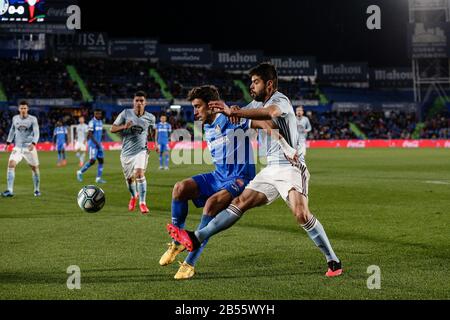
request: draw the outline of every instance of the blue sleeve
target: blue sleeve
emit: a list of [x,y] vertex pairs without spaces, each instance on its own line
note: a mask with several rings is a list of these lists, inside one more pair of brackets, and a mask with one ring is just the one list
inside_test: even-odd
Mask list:
[[237,124],[233,124],[228,118],[228,124],[229,122],[230,129],[239,129],[239,128],[245,131],[249,129],[250,127],[250,120],[245,118],[241,118],[241,121]]

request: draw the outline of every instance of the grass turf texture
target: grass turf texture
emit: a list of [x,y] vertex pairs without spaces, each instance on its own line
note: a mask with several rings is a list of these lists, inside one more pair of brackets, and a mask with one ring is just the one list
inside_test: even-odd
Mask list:
[[[312,177],[310,183],[310,207],[323,224],[336,251],[343,261],[344,275],[330,280],[324,276],[326,266],[323,256],[295,221],[285,204],[280,199],[270,206],[252,209],[233,227],[211,240],[197,265],[198,274],[188,282],[173,280],[178,264],[162,267],[157,264],[170,239],[164,225],[170,221],[171,189],[176,181],[211,169],[206,165],[172,165],[170,171],[158,171],[158,157],[152,153],[147,174],[150,216],[127,212],[128,194],[121,171],[118,152],[106,152],[105,177],[108,183],[102,186],[106,194],[106,205],[101,212],[94,214],[83,213],[77,206],[76,194],[83,185],[94,183],[96,167],[87,172],[83,184],[76,181],[77,162],[73,153],[69,153],[69,166],[56,168],[56,153],[40,153],[42,198],[32,197],[31,171],[22,162],[16,171],[15,198],[0,199],[0,299],[341,299],[450,299],[449,259],[450,255],[450,150],[414,149],[346,150],[334,149],[308,150],[307,159]],[[81,290],[68,290],[66,268],[77,264],[81,269]],[[370,264],[381,267],[381,290],[368,290],[366,284]],[[191,205],[187,225],[190,229],[197,227],[201,211]],[[1,187],[5,188],[7,154],[0,152]]]

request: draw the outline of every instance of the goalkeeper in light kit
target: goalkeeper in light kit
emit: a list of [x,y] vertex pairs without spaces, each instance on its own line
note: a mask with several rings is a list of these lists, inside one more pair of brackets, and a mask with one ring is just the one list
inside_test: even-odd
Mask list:
[[149,133],[152,137],[151,129],[155,127],[156,119],[154,115],[145,111],[146,101],[146,94],[139,90],[134,96],[133,105],[133,109],[126,109],[122,111],[114,122],[111,128],[111,133],[116,133],[121,132],[122,136],[123,144],[120,158],[125,178],[131,197],[128,207],[129,211],[134,211],[138,197],[140,204],[140,210],[142,214],[147,214],[149,210],[146,204],[146,200],[147,184],[145,176],[148,160],[148,149],[147,144]]
[[39,128],[37,118],[28,114],[29,106],[26,101],[21,101],[19,104],[19,115],[14,116],[12,120],[12,125],[7,140],[7,146],[14,142],[15,145],[9,159],[7,174],[7,190],[1,194],[4,197],[13,197],[13,190],[15,175],[15,168],[24,158],[31,168],[34,187],[34,196],[40,196],[40,181],[39,162],[36,149],[36,145],[39,140]]

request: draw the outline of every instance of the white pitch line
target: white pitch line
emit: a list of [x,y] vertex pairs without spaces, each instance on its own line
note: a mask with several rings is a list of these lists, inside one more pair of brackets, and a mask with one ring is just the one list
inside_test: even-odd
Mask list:
[[430,180],[432,181],[425,181],[425,183],[432,184],[446,185],[450,185],[450,182],[442,181],[434,180]]

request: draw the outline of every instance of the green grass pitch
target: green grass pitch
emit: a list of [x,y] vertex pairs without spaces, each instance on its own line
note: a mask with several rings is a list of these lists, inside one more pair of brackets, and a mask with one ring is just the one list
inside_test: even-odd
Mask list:
[[[42,198],[33,198],[31,172],[23,162],[16,170],[15,198],[0,199],[0,299],[450,299],[450,149],[369,149],[363,150],[313,149],[308,151],[307,160],[311,174],[310,189],[310,208],[324,225],[335,251],[343,261],[344,275],[329,280],[324,276],[326,265],[324,258],[303,230],[298,227],[286,205],[280,199],[271,205],[251,210],[232,228],[216,236],[210,241],[197,265],[197,276],[187,281],[173,280],[178,264],[162,267],[157,264],[170,239],[164,225],[170,221],[171,189],[176,181],[212,169],[206,165],[172,165],[170,171],[158,171],[158,157],[152,153],[147,174],[150,215],[145,216],[127,211],[128,194],[121,171],[118,152],[106,152],[105,177],[108,183],[102,186],[107,196],[105,208],[97,214],[84,213],[77,207],[76,196],[82,185],[93,183],[96,167],[85,173],[85,183],[77,182],[75,176],[77,165],[74,153],[69,153],[69,165],[64,168],[56,168],[56,153],[40,153]],[[69,290],[65,284],[69,275],[65,272],[71,264],[81,268],[81,290]],[[367,268],[373,264],[381,269],[381,289],[368,290],[367,285]],[[0,187],[5,190],[8,153],[0,153]],[[201,212],[191,204],[187,225],[191,229],[197,226]]]

